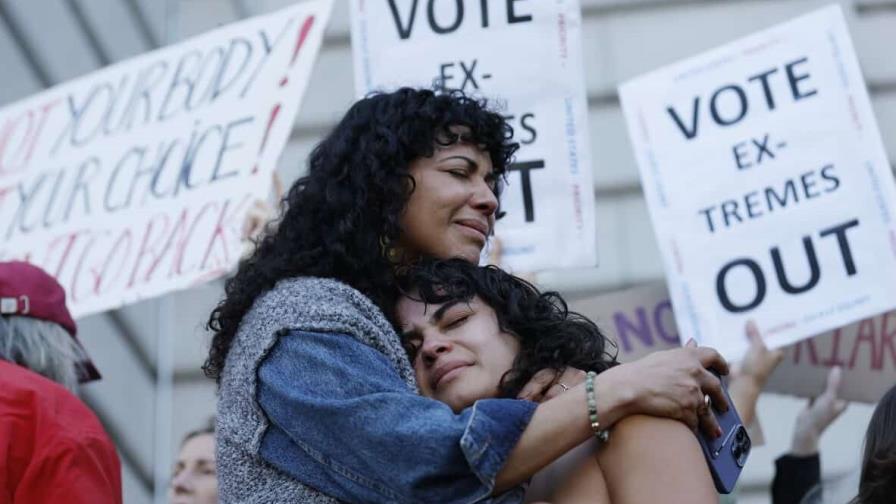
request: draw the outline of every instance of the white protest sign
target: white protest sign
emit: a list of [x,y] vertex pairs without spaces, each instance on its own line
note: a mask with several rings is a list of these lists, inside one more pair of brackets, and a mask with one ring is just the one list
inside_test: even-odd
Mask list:
[[501,203],[506,216],[496,224],[496,233],[501,242],[501,263],[510,269],[524,271],[596,265],[594,206],[586,97],[581,49],[581,14],[578,0],[484,2],[479,0],[436,1],[432,0],[350,0],[356,91],[360,97],[374,90],[390,90],[402,86],[432,87],[434,83],[471,94],[501,100],[521,148],[507,176]]
[[[812,398],[824,390],[828,368],[839,365],[843,368],[841,396],[849,400],[874,403],[896,383],[896,311],[889,311],[799,342],[786,348],[785,358],[772,375],[764,390]],[[616,341],[618,348],[618,359],[623,362],[630,362],[655,351],[677,348],[680,344],[678,331],[672,311],[670,298],[664,282],[652,282],[642,286],[570,302],[570,309],[579,312],[596,322],[604,334]],[[744,326],[731,336],[746,340]]]
[[206,281],[223,274],[240,260],[243,218],[255,200],[267,197],[274,167],[287,139],[320,46],[331,8],[331,0],[310,0],[277,12],[228,25],[178,44],[141,55],[45,91],[0,110],[0,260],[26,259],[53,274],[67,291],[69,308],[76,317]]
[[835,5],[651,73],[620,86],[621,98],[641,175],[642,183],[662,254],[677,321],[683,335],[719,349],[729,359],[739,359],[747,344],[740,336],[746,319],[754,319],[771,347],[778,347],[896,307],[896,189],[842,13]]

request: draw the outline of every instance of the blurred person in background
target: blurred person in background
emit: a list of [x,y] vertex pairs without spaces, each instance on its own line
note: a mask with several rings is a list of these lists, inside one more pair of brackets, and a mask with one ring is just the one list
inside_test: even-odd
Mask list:
[[749,341],[749,348],[743,359],[732,367],[728,387],[729,395],[734,403],[744,425],[755,430],[759,430],[756,408],[759,396],[771,375],[784,358],[784,352],[781,348],[774,350],[767,348],[755,322],[751,320],[746,323],[746,334]]
[[[821,395],[808,401],[807,405],[798,415],[795,421],[790,451],[775,460],[775,473],[771,488],[772,504],[821,503],[822,497],[820,458],[818,448],[821,435],[846,409],[847,403],[839,398],[839,394],[842,372],[839,367],[833,367],[829,372],[825,389]],[[746,331],[751,346],[741,362],[733,366],[729,386],[729,393],[744,424],[756,432],[761,432],[755,412],[758,399],[769,378],[784,357],[784,349],[768,349],[754,321],[748,321]],[[725,498],[722,502],[735,502],[733,498]]]
[[181,443],[180,449],[175,464],[169,489],[169,500],[171,504],[216,504],[218,500],[217,475],[215,455],[214,421],[207,425],[186,435]]
[[772,485],[772,504],[787,504],[792,503],[817,504],[822,502],[821,470],[819,448],[820,437],[826,430],[845,410],[849,403],[839,398],[839,394],[842,372],[841,367],[832,367],[827,377],[826,387],[822,394],[809,400],[807,405],[798,415],[795,421],[790,451],[775,460],[775,473]]
[[76,338],[76,326],[65,304],[65,292],[56,280],[39,268],[23,262],[1,262],[0,267],[0,401],[0,504],[37,504],[48,503],[120,504],[122,500],[121,469],[115,448],[95,415],[76,396],[80,383],[99,379],[100,375]]
[[850,504],[876,504],[893,503],[896,499],[896,386],[893,386],[878,403],[870,420],[866,433],[858,495],[853,500]]

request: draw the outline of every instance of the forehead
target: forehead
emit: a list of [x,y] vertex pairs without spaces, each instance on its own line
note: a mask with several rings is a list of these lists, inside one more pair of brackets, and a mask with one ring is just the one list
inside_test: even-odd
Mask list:
[[400,324],[404,328],[415,325],[421,325],[428,322],[429,317],[445,303],[427,303],[419,299],[419,291],[415,289],[406,295],[401,296],[396,306],[396,315]]
[[489,308],[477,294],[470,299],[454,299],[439,303],[428,303],[419,299],[417,290],[409,292],[410,296],[402,296],[396,306],[396,316],[403,332],[438,324],[434,317],[439,310],[450,313],[456,308]]
[[187,440],[181,448],[178,459],[184,461],[205,459],[208,460],[215,460],[215,443],[213,434],[199,434]]
[[470,128],[458,125],[448,127],[448,132],[442,131],[437,131],[435,135],[436,150],[437,154],[443,152],[462,151],[485,158],[490,158],[489,154],[484,145],[478,144],[472,136]]

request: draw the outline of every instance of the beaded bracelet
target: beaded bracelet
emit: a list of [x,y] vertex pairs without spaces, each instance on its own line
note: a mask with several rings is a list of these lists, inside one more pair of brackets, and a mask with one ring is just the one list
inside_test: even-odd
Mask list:
[[600,428],[600,424],[597,417],[597,410],[596,397],[594,389],[594,380],[597,375],[597,373],[593,371],[589,371],[586,376],[586,380],[585,384],[588,409],[591,428],[595,437],[600,442],[605,444],[608,440],[608,431]]

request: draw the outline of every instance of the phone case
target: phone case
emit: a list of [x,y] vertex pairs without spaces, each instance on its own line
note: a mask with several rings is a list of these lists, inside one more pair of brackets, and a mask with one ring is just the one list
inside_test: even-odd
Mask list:
[[702,447],[717,490],[721,493],[728,494],[733,490],[738,478],[750,452],[752,444],[748,434],[727,392],[727,386],[723,381],[723,390],[728,400],[729,407],[728,411],[723,413],[711,406],[711,410],[715,416],[723,432],[719,438],[710,438],[701,431],[697,435]]

